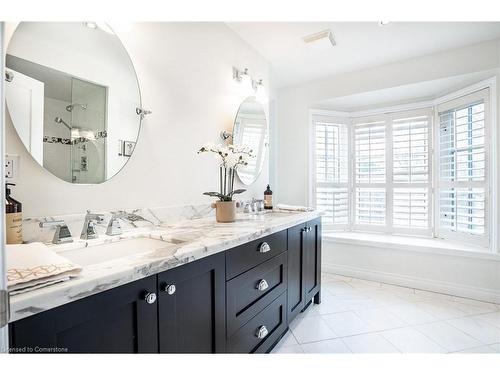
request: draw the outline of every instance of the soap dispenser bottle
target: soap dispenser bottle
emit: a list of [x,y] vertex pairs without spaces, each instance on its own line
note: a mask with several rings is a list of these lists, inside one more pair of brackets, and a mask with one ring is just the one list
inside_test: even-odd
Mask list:
[[9,186],[16,186],[12,183],[6,183],[5,207],[6,213],[6,244],[22,244],[23,240],[22,235],[22,204],[10,196],[11,191]]
[[264,193],[264,208],[270,210],[274,209],[273,208],[272,195],[273,194],[270,188],[270,186],[268,183],[267,188]]

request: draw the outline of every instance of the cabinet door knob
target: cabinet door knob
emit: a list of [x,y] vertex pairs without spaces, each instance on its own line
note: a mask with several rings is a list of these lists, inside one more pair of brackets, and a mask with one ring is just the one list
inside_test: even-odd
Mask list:
[[258,284],[257,288],[259,291],[263,291],[267,289],[269,286],[266,280],[264,279],[262,279]]
[[257,332],[256,335],[259,339],[261,339],[265,338],[268,334],[269,333],[265,325],[264,325],[260,327]]
[[156,293],[151,292],[147,292],[145,295],[144,300],[149,304],[154,304],[156,301],[157,297]]
[[263,242],[260,246],[259,248],[259,252],[264,253],[268,252],[272,249],[271,248],[267,242]]
[[165,292],[167,292],[167,294],[172,295],[176,292],[176,286],[173,284],[167,284],[164,289]]

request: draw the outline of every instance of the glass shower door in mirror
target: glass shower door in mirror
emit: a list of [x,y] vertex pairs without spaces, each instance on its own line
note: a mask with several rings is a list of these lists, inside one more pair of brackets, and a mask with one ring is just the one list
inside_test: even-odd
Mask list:
[[106,164],[106,141],[107,137],[106,116],[106,87],[82,80],[76,78],[72,78],[71,102],[66,106],[66,110],[71,113],[71,182],[76,183],[100,183],[105,181],[106,172],[105,168]]

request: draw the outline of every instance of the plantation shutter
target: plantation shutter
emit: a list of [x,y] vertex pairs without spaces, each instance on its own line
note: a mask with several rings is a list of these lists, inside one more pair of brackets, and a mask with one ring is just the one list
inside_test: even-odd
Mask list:
[[456,234],[476,242],[480,237],[484,245],[488,240],[487,235],[487,208],[488,194],[487,165],[488,139],[487,135],[488,121],[486,117],[489,93],[489,89],[480,91],[444,105],[439,112],[439,192],[438,196],[439,214],[439,228],[441,237],[448,237],[448,233]]
[[355,158],[354,164],[355,170],[354,182],[355,188],[355,203],[354,216],[355,224],[368,225],[385,225],[386,219],[386,121],[376,119],[371,121],[356,123],[354,129],[354,136]]
[[417,114],[397,114],[392,116],[392,150],[393,158],[392,162],[393,196],[392,219],[395,232],[400,228],[424,230],[430,231],[431,224],[430,219],[431,186],[430,163],[431,154],[430,152],[431,114],[429,110]]
[[325,212],[325,216],[323,216],[324,223],[336,226],[347,226],[349,222],[349,196],[348,183],[349,179],[348,154],[348,127],[346,123],[342,123],[333,119],[323,117],[317,117],[314,123],[315,149],[315,195],[315,205],[317,209]]

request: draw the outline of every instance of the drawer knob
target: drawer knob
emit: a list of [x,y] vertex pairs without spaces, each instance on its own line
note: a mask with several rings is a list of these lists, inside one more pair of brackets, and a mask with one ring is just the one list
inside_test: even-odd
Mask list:
[[261,339],[265,338],[268,334],[269,333],[266,327],[266,326],[262,325],[258,330],[256,336],[260,339]]
[[258,284],[257,288],[259,291],[263,291],[267,289],[269,286],[266,280],[264,279],[262,279]]
[[164,291],[168,293],[166,294],[173,295],[176,291],[176,286],[173,284],[169,284],[165,286]]
[[264,253],[270,252],[271,248],[267,242],[263,242],[260,246],[259,248],[259,252]]
[[157,297],[156,293],[151,292],[147,292],[144,297],[145,301],[149,304],[154,304],[156,301]]

